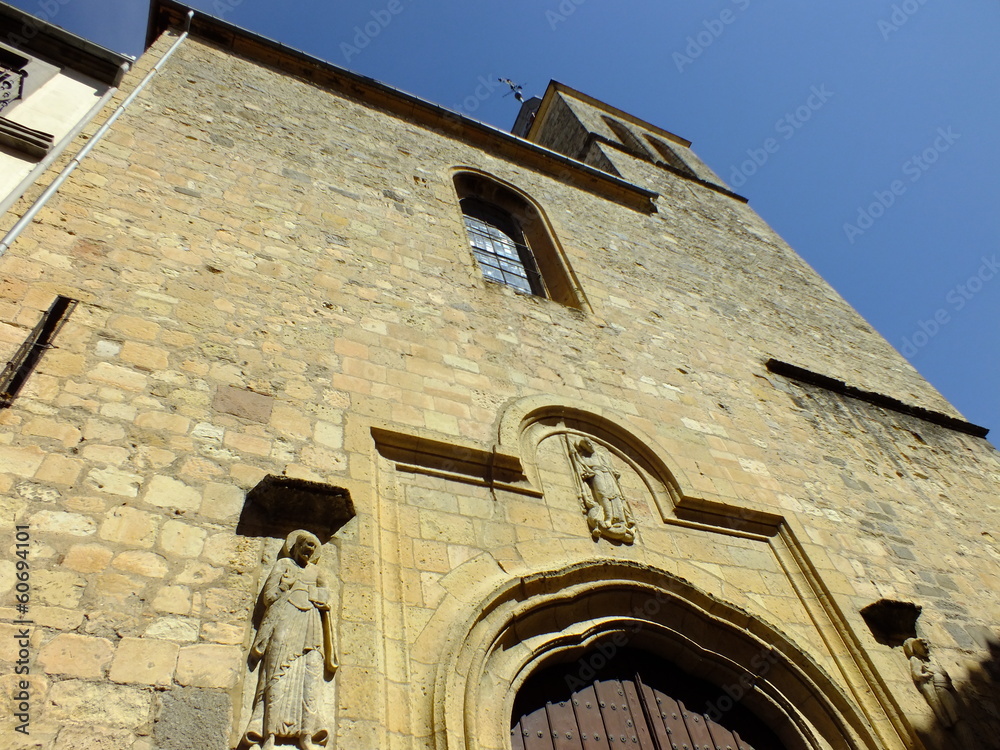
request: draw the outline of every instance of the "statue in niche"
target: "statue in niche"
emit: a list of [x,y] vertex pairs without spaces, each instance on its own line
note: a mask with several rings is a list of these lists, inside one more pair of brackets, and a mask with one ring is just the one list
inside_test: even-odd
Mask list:
[[620,473],[616,471],[608,457],[598,450],[589,438],[583,437],[577,441],[570,451],[570,456],[580,481],[580,497],[593,540],[603,537],[610,540],[631,544],[635,538],[635,522],[619,483]]
[[325,674],[332,675],[338,668],[329,592],[317,563],[321,553],[321,542],[309,531],[297,530],[290,533],[261,591],[264,614],[250,650],[251,663],[261,663],[251,716],[240,747],[260,746],[261,750],[272,750],[278,742],[293,742],[302,750],[313,750],[326,744],[330,734],[327,728],[320,726],[320,704]]
[[958,706],[950,676],[943,668],[929,660],[929,643],[924,638],[909,638],[903,642],[904,655],[908,658],[912,678],[915,685],[930,706],[941,725],[947,728],[953,728],[959,721]]

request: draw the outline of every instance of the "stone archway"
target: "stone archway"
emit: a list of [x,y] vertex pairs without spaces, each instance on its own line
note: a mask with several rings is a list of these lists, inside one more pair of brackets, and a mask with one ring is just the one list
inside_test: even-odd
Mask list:
[[602,558],[510,580],[480,602],[464,602],[470,618],[454,624],[449,639],[453,649],[439,664],[435,690],[434,732],[441,748],[473,750],[510,750],[510,731],[516,694],[536,675],[553,665],[584,664],[586,655],[611,646],[646,651],[719,688],[730,686],[739,703],[771,728],[786,750],[858,750],[880,745],[855,704],[822,669],[776,629],[658,569],[630,561]]

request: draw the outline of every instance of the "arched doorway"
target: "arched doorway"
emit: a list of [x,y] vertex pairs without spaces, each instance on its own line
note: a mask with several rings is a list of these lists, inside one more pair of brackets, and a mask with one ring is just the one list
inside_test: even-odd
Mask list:
[[511,750],[610,750],[630,748],[637,750],[785,750],[785,746],[765,724],[732,697],[738,687],[731,687],[728,692],[685,672],[645,651],[598,646],[573,663],[552,665],[527,679],[514,701],[511,732]]

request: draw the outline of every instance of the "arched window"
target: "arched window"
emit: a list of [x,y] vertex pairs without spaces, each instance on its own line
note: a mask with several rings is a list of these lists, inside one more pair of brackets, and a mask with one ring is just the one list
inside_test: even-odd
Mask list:
[[454,177],[467,236],[474,257],[486,280],[508,286],[522,293],[548,298],[572,307],[581,307],[581,294],[568,269],[563,255],[545,219],[533,201],[511,187],[477,172],[460,171]]
[[640,158],[648,160],[653,160],[653,155],[649,150],[628,126],[621,122],[607,116],[603,116],[603,119],[625,148],[634,155]]
[[465,198],[461,203],[465,225],[473,252],[486,279],[505,284],[525,293],[546,296],[544,286],[537,270],[531,250],[526,243],[520,227],[510,214],[495,206],[474,198]]

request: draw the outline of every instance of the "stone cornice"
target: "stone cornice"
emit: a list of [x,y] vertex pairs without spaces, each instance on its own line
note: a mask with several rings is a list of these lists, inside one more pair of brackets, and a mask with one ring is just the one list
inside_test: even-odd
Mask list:
[[[351,99],[477,147],[485,151],[644,213],[655,213],[658,194],[546,148],[387,85],[324,61],[221,20],[195,12],[189,33],[196,38],[237,55],[343,95]],[[147,35],[147,48],[165,30],[185,27],[189,8],[173,0],[153,0]]]

